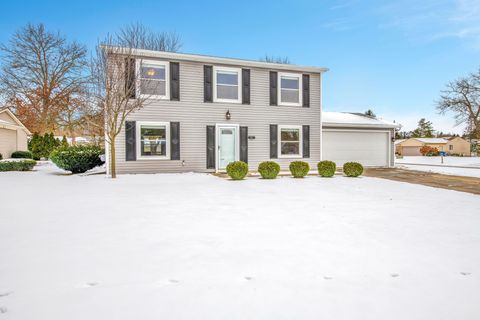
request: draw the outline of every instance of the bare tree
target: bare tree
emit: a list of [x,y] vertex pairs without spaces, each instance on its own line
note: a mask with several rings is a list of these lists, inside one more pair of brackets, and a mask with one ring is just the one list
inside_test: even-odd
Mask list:
[[450,111],[453,112],[457,125],[462,124],[467,124],[467,131],[475,138],[480,139],[480,68],[477,73],[472,73],[466,77],[461,78],[455,81],[448,83],[445,90],[442,91],[440,99],[437,103],[437,109],[442,115]]
[[[142,108],[151,102],[150,95],[143,93],[139,94],[138,89],[140,84],[138,80],[142,72],[142,68],[137,68],[136,65],[141,65],[142,59],[137,53],[136,49],[145,49],[171,51],[176,51],[181,47],[177,35],[166,33],[154,33],[137,24],[128,26],[113,36],[108,36],[104,42],[98,47],[92,63],[91,71],[93,83],[92,92],[93,101],[88,105],[89,109],[84,117],[91,126],[98,126],[98,114],[104,114],[104,122],[106,145],[109,150],[109,166],[112,179],[116,177],[116,139],[123,127],[126,119],[130,114]],[[151,81],[147,85],[151,91],[158,81]],[[141,85],[145,84],[143,79]]]
[[76,138],[77,134],[82,128],[82,112],[85,108],[88,102],[88,94],[85,87],[80,89],[76,90],[65,96],[65,98],[60,105],[57,116],[57,123],[60,129],[64,132],[68,133],[68,135],[72,140],[72,144],[76,144]]
[[60,109],[67,96],[71,94],[72,89],[86,82],[87,78],[85,72],[88,65],[85,46],[79,44],[75,42],[67,42],[66,38],[60,34],[47,31],[43,24],[34,25],[30,24],[16,32],[8,43],[0,45],[0,49],[2,53],[2,65],[0,75],[0,92],[6,102],[13,104],[16,112],[22,121],[29,124],[32,131],[43,133],[55,131],[57,125],[56,120]]
[[258,60],[261,60],[259,61],[272,63],[287,64],[291,64],[291,63],[290,59],[286,56],[284,57],[278,56],[278,57],[267,55],[266,55]]

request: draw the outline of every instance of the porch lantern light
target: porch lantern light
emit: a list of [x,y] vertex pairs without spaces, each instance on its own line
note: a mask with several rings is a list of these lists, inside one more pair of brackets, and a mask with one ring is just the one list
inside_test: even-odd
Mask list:
[[228,109],[225,115],[226,120],[230,120],[231,119],[231,115],[229,111]]

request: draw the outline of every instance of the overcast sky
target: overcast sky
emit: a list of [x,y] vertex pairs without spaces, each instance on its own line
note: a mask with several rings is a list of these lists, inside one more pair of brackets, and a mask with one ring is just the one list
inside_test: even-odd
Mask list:
[[43,22],[50,30],[58,30],[70,39],[83,42],[91,49],[107,32],[114,32],[123,25],[138,21],[157,31],[176,31],[182,36],[183,52],[251,59],[257,59],[265,55],[287,56],[295,64],[320,66],[330,68],[324,79],[324,109],[328,111],[349,111],[362,112],[370,108],[381,117],[401,123],[407,131],[413,129],[419,118],[424,117],[432,121],[436,130],[462,133],[462,127],[455,127],[452,117],[438,115],[435,110],[435,101],[446,83],[480,68],[480,0],[436,1],[429,0],[381,1],[244,1],[98,1],[3,1],[0,25],[0,42],[6,42],[14,31],[29,22]]

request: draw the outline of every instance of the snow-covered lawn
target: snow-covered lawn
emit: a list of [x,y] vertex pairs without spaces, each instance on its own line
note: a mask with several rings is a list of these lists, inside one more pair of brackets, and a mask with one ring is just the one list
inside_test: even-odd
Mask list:
[[394,161],[398,164],[403,164],[407,163],[416,164],[432,165],[453,166],[476,167],[480,168],[480,157],[455,157],[449,156],[443,157],[443,165],[441,162],[441,156],[434,157],[412,156],[406,156],[401,159],[397,159]]
[[35,172],[0,172],[0,319],[117,319],[436,319],[480,319],[480,197],[471,194],[373,178],[331,178],[308,177],[302,180],[286,177],[271,181],[258,179],[235,182],[203,174],[130,175],[111,180],[101,176],[68,176],[44,164]]
[[441,157],[432,157],[408,156],[401,159],[396,159],[396,165],[401,168],[405,168],[410,170],[414,170],[432,172],[444,174],[475,177],[480,177],[480,157],[444,157],[442,165],[441,161]]

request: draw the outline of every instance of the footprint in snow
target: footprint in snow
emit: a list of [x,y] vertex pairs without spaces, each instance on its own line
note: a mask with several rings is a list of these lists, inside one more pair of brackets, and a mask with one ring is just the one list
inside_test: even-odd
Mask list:
[[398,277],[399,277],[399,274],[394,273],[390,275],[392,276],[390,277],[395,277],[393,278]]
[[171,283],[179,283],[180,281],[176,279],[169,279],[168,281]]
[[253,279],[252,277],[248,276],[244,277],[244,278],[249,281]]
[[322,277],[326,280],[331,280],[334,278],[332,277],[326,276]]
[[471,274],[470,272],[460,272],[462,275],[467,276]]
[[92,287],[96,286],[100,283],[96,282],[90,282],[86,284],[88,285],[86,286]]
[[0,314],[3,314],[7,312],[7,308],[3,307],[0,307]]
[[9,295],[13,293],[14,292],[4,292],[0,293],[0,298],[3,297],[9,296]]

